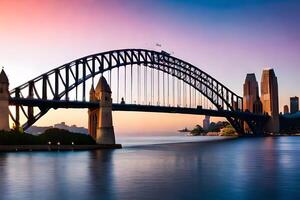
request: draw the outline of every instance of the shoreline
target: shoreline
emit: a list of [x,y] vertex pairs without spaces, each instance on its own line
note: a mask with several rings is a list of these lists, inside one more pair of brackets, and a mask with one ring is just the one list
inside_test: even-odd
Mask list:
[[92,150],[111,149],[121,149],[123,145],[119,144],[98,144],[96,145],[0,145],[0,152],[5,152],[34,151],[79,151]]
[[[120,144],[97,144],[95,145],[0,145],[0,153],[5,152],[23,152],[42,151],[40,152],[47,151],[85,151],[94,150],[121,149],[124,147]],[[229,140],[231,140],[249,138],[273,137],[287,137],[300,136],[299,134],[287,135],[289,134],[283,134],[279,135],[272,135],[250,136],[249,135],[243,136],[211,136],[214,137],[224,137],[221,139],[212,140],[194,141],[173,142],[167,143],[148,144],[132,145],[134,146],[129,145],[129,146],[125,145],[124,148],[133,148],[145,146],[169,145],[181,144],[196,143],[204,143],[219,142]],[[190,137],[204,137],[202,136],[187,136]],[[211,137],[209,136],[204,136],[207,137]]]

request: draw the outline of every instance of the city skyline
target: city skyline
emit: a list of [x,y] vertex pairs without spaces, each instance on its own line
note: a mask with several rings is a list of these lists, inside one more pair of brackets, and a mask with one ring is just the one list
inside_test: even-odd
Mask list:
[[[266,65],[275,69],[275,73],[278,77],[280,110],[281,112],[284,104],[289,104],[289,96],[299,96],[299,90],[292,86],[297,85],[298,64],[300,60],[297,55],[300,49],[298,36],[300,32],[296,22],[300,15],[296,13],[299,3],[276,1],[258,1],[254,3],[247,1],[228,3],[220,0],[218,5],[207,1],[200,3],[189,1],[184,5],[180,2],[170,1],[155,4],[148,10],[150,1],[119,1],[107,2],[88,1],[84,4],[79,1],[70,4],[65,1],[45,1],[39,2],[26,0],[21,2],[11,1],[1,1],[0,11],[1,15],[0,28],[3,35],[0,39],[0,65],[4,66],[10,80],[10,90],[15,87],[43,73],[80,57],[107,50],[134,47],[174,52],[174,56],[185,60],[216,78],[242,97],[243,83],[247,73],[256,73],[257,79],[260,83],[262,70]],[[140,122],[147,120],[153,129],[149,131],[168,130],[175,125],[174,121],[178,119],[178,126],[187,126],[201,122],[204,117],[186,115],[174,116],[166,114],[158,114],[128,113],[115,112],[113,116],[117,129],[126,125],[129,131],[138,130],[143,127],[132,126],[124,121]],[[86,113],[83,109],[79,111],[69,110],[65,113],[78,116],[64,121],[87,127]],[[36,125],[46,125],[49,119],[59,122],[65,119],[57,119],[59,115],[54,110],[39,121]],[[159,125],[161,121],[165,121],[164,126]],[[84,115],[84,120],[80,119],[80,115]],[[33,6],[35,12],[30,12]],[[162,45],[161,49],[156,44]],[[122,132],[127,131],[118,129]]]

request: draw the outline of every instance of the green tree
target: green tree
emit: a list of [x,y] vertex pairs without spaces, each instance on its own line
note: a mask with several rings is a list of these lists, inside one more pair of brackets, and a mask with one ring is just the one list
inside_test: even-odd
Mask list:
[[236,136],[237,135],[236,130],[231,126],[233,125],[228,124],[230,125],[228,125],[224,128],[221,130],[221,134],[219,135],[224,136]]
[[89,145],[96,144],[92,137],[88,135],[77,133],[73,133],[66,130],[58,129],[47,129],[43,134],[36,136],[18,131],[17,130],[7,131],[0,131],[0,145],[47,145],[49,141],[53,144],[57,144],[58,142],[63,145],[70,145],[73,143],[76,145]]
[[191,132],[192,135],[206,135],[205,131],[200,125],[196,125],[195,127]]

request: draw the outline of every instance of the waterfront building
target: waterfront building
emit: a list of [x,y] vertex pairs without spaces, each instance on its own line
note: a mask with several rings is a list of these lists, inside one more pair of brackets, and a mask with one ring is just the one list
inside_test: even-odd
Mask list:
[[267,114],[267,115],[271,116],[270,120],[266,123],[265,130],[266,132],[275,134],[279,133],[279,110],[278,89],[278,85],[277,78],[273,69],[264,69],[262,74],[261,83],[261,100],[263,109],[263,113]]
[[284,105],[283,109],[283,113],[286,114],[288,114],[289,113],[289,109],[288,105]]
[[298,112],[299,110],[299,99],[296,95],[295,97],[290,97],[290,111],[292,114]]

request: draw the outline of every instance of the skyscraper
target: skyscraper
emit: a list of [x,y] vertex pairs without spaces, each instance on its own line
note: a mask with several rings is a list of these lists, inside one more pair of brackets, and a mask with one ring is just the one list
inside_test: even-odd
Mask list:
[[296,95],[295,97],[290,97],[290,110],[292,114],[295,113],[299,111],[299,99]]
[[279,133],[279,112],[278,91],[278,85],[277,78],[273,69],[265,69],[262,74],[261,83],[261,100],[263,107],[263,112],[268,115],[271,116],[270,120],[268,121],[265,127],[265,131],[271,133]]
[[[251,73],[247,74],[243,87],[243,107],[244,111],[248,111],[254,113],[261,113],[262,111],[262,107],[261,102],[259,98],[259,94],[258,83],[257,81],[254,73]],[[245,131],[247,132],[251,132],[251,130],[247,124],[245,122],[244,127]]]
[[254,73],[248,73],[246,77],[245,82],[243,86],[243,107],[244,111],[254,112],[254,104],[259,98],[259,93],[258,84]]

